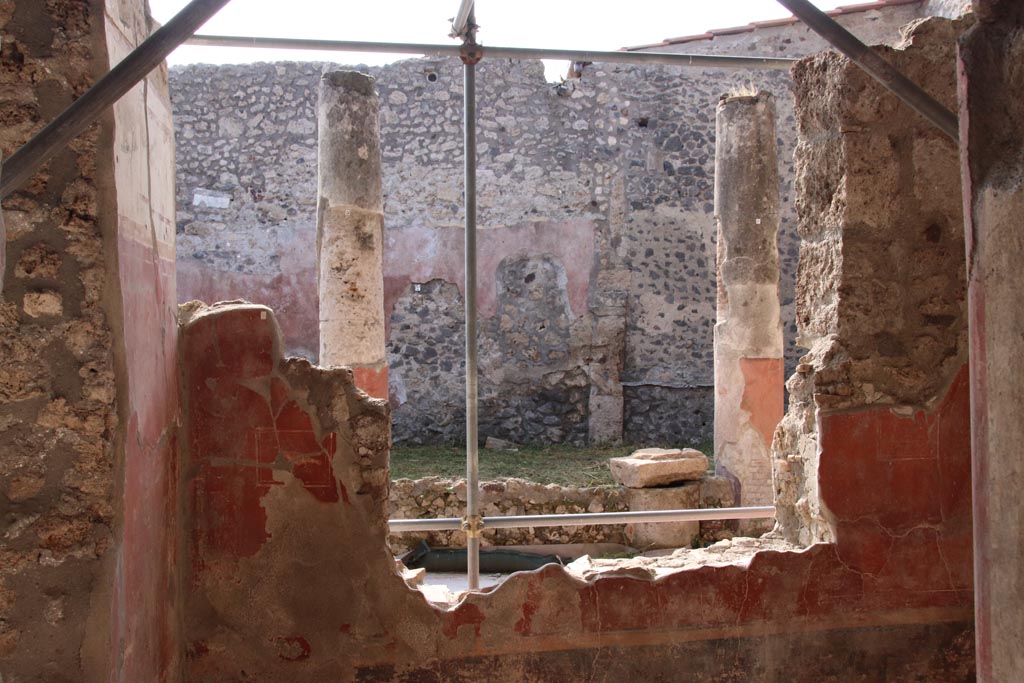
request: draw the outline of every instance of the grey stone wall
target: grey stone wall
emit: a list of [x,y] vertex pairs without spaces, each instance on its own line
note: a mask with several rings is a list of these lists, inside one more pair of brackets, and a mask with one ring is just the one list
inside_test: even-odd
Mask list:
[[[564,84],[545,83],[540,62],[484,61],[478,68],[479,223],[485,255],[481,257],[481,432],[517,441],[588,441],[588,388],[598,372],[606,384],[622,383],[623,434],[636,443],[698,443],[711,437],[712,329],[715,312],[713,186],[715,104],[722,94],[741,88],[770,89],[778,103],[782,222],[779,233],[788,372],[800,356],[794,340],[793,282],[798,252],[792,196],[795,129],[789,73],[592,64]],[[316,347],[315,267],[316,83],[324,64],[277,63],[246,66],[189,66],[172,72],[178,151],[178,235],[180,300],[260,296],[277,310],[289,349],[312,358]],[[426,442],[459,438],[463,422],[462,251],[461,65],[454,59],[426,58],[366,69],[376,79],[380,95],[386,231],[385,274],[395,438]],[[821,45],[792,24],[767,35],[730,36],[732,52],[800,56]],[[917,15],[917,4],[855,16],[859,35],[869,40],[896,37],[896,25]],[[722,51],[718,40],[667,47],[681,51]]]

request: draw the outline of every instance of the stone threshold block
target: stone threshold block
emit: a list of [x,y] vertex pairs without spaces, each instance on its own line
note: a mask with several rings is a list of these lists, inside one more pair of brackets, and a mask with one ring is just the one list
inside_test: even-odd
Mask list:
[[681,482],[704,479],[708,472],[708,461],[706,456],[698,450],[688,448],[680,449],[647,448],[638,450],[627,456],[608,459],[613,478],[620,484],[629,488],[646,488],[666,486]]

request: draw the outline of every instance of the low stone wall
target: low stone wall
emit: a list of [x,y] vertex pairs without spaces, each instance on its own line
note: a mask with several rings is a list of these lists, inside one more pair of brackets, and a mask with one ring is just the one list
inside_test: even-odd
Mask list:
[[[629,511],[630,490],[620,486],[578,487],[538,483],[515,478],[482,483],[481,512],[486,516],[564,514]],[[454,517],[463,516],[466,499],[466,483],[464,479],[429,477],[417,480],[403,479],[392,481],[388,499],[388,517],[402,519]],[[569,526],[484,530],[484,545],[528,545],[566,543],[612,543],[631,545],[626,525]],[[393,552],[403,552],[424,540],[433,547],[465,547],[466,538],[462,531],[392,533],[389,538]],[[699,508],[730,507],[734,501],[732,486],[725,478],[710,476],[700,481],[688,482],[684,486],[699,488]],[[726,521],[701,522],[700,542],[710,543],[732,535]]]

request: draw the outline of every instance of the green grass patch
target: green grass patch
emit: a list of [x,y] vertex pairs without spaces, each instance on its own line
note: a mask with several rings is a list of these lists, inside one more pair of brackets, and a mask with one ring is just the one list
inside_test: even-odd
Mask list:
[[[607,462],[608,458],[628,455],[638,447],[633,445],[602,447],[578,447],[567,445],[545,446],[520,446],[517,451],[479,449],[480,477],[483,481],[504,478],[520,478],[536,482],[575,486],[614,485]],[[393,479],[405,478],[416,479],[432,476],[451,478],[465,477],[465,448],[459,445],[413,446],[399,444],[391,448],[391,475]],[[696,447],[711,457],[711,443],[705,442]]]

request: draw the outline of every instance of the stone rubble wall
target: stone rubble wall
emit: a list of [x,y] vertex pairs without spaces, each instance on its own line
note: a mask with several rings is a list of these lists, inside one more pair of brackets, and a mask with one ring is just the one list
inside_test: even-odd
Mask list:
[[[0,531],[0,680],[176,680],[178,655],[174,433],[178,408],[174,380],[175,355],[173,138],[166,68],[157,68],[3,202],[0,287]],[[150,34],[151,25],[144,0],[69,1],[1,0],[0,5],[0,89],[0,156],[8,157]]]
[[[118,421],[112,325],[104,306],[104,291],[117,274],[105,250],[100,214],[101,190],[97,162],[103,155],[99,125],[59,152],[39,175],[3,201],[6,261],[0,318],[0,509],[4,512],[0,540],[0,678],[7,679],[93,676],[106,679],[104,644],[89,631],[106,620],[89,607],[94,592],[100,592],[115,538],[115,431]],[[8,0],[0,4],[0,42],[2,49],[3,126],[0,130],[0,153],[6,158],[91,85],[106,54],[94,36],[103,34],[103,15],[78,2],[40,3]]]
[[[964,366],[967,350],[963,224],[957,145],[873,81],[848,60],[830,52],[802,60],[794,70],[801,138],[796,157],[802,246],[797,282],[797,316],[801,343],[810,349],[789,381],[789,409],[776,431],[773,445],[775,496],[780,532],[792,542],[834,541],[835,517],[820,500],[821,424],[850,411],[886,408],[899,415],[914,415],[916,410],[931,411]],[[952,110],[956,101],[956,37],[968,20],[931,19],[916,25],[898,49],[885,49],[883,54],[906,75]],[[886,451],[894,458],[911,459],[917,444],[891,433]],[[861,434],[853,442],[860,443],[869,436]]]
[[[712,331],[715,315],[713,188],[715,103],[722,94],[739,88],[768,89],[779,103],[781,291],[788,372],[797,364],[793,286],[798,254],[792,160],[796,131],[788,73],[591,64],[565,84],[546,83],[539,61],[484,60],[478,69],[480,278],[477,295],[481,303],[481,433],[523,442],[574,442],[607,438],[603,425],[635,442],[692,445],[711,438]],[[272,305],[279,314],[288,352],[315,360],[318,346],[315,270],[316,84],[324,64],[286,62],[243,66],[188,66],[172,71],[178,154],[179,301],[247,298]],[[462,215],[461,66],[457,59],[428,58],[363,69],[376,78],[380,97],[385,210],[385,304],[395,440],[437,443],[463,434],[462,366]],[[760,40],[759,35],[724,37],[667,49],[802,56],[822,45],[800,27],[789,25]],[[918,5],[902,5],[843,18],[858,35],[871,42],[896,40],[898,26],[918,16]]]
[[[621,486],[580,487],[538,483],[515,478],[482,483],[481,512],[484,516],[567,514],[629,511],[629,490]],[[464,479],[428,477],[419,480],[401,479],[392,481],[388,497],[388,516],[399,519],[462,517],[466,500],[466,484]],[[530,528],[484,530],[484,545],[521,545],[599,543],[632,544],[626,525],[612,525]],[[460,531],[408,532],[389,535],[390,545],[396,553],[410,549],[423,540],[433,547],[465,547],[465,533]],[[729,507],[734,504],[732,486],[725,478],[710,476],[698,481],[685,483],[678,487],[696,489],[700,508]],[[732,536],[725,521],[701,522],[700,543],[709,543]]]

